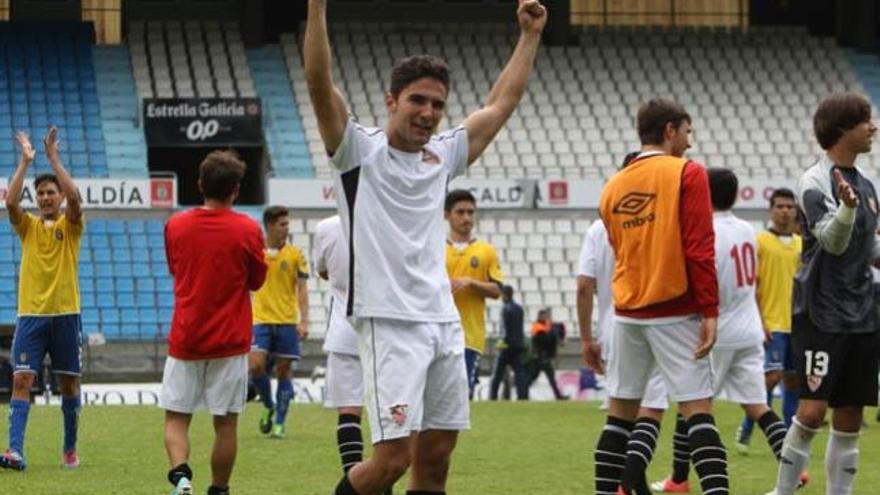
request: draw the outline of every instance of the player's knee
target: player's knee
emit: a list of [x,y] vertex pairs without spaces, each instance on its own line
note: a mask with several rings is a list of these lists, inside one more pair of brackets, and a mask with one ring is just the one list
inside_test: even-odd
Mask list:
[[32,387],[34,383],[35,379],[35,374],[31,373],[15,373],[13,380],[13,387],[15,391],[19,393],[28,392]]
[[251,361],[249,364],[249,372],[251,376],[255,378],[262,377],[265,373],[265,364],[263,363]]
[[765,374],[765,383],[768,390],[772,389],[774,387],[779,383],[782,378],[782,373],[779,371],[770,371]]
[[805,426],[812,429],[817,429],[821,427],[825,417],[826,409],[821,407],[800,407],[796,416],[799,422]]
[[385,458],[380,465],[383,480],[392,483],[398,480],[405,474],[411,463],[411,458],[409,452],[401,452],[395,455]]

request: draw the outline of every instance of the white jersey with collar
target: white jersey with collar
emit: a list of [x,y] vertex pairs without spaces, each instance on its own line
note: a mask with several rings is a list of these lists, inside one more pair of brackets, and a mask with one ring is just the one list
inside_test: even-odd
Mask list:
[[433,136],[420,153],[408,153],[392,148],[384,129],[364,127],[349,119],[341,144],[330,159],[336,171],[335,184],[339,211],[351,252],[346,314],[358,318],[376,317],[408,321],[433,322],[457,321],[459,316],[454,304],[445,264],[445,234],[443,209],[448,183],[466,171],[468,154],[467,130],[461,127]]

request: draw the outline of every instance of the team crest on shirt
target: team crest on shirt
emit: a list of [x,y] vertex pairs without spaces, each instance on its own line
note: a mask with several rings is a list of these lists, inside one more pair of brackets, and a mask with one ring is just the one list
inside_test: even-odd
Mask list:
[[62,241],[64,237],[63,233],[60,229],[56,229],[54,233],[54,235],[57,241]]
[[423,148],[422,155],[421,159],[423,163],[430,165],[436,165],[440,164],[440,158],[430,150]]
[[282,261],[280,264],[280,270],[283,271],[287,271],[288,269],[288,265],[287,261]]
[[477,268],[479,265],[479,259],[476,257],[478,256],[472,256],[470,259],[470,266],[473,268]]
[[406,422],[407,416],[408,405],[404,404],[397,405],[391,406],[390,411],[392,421],[399,426],[403,426]]
[[815,375],[809,375],[807,378],[807,383],[808,387],[812,392],[816,392],[821,386],[823,379],[821,376]]
[[23,363],[27,362],[28,354],[23,352],[24,353],[21,353],[19,357],[19,361]]

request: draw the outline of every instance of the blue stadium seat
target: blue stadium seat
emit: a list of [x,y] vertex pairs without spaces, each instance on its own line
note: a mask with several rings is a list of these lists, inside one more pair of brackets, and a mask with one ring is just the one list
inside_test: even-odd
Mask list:
[[158,292],[157,295],[157,301],[159,308],[174,308],[174,297],[173,293]]
[[[95,307],[96,301],[95,294],[92,292],[81,292],[80,296],[81,308],[88,308]],[[0,301],[2,301],[3,296],[0,294]]]
[[107,262],[99,262],[94,265],[95,267],[95,274],[98,279],[106,278],[110,278],[114,277],[114,272],[112,263]]
[[138,278],[136,281],[136,287],[139,292],[148,292],[153,293],[156,289],[154,280],[151,278]]
[[135,307],[134,296],[134,292],[128,292],[118,291],[116,297],[117,295],[117,304],[121,307]]
[[[125,339],[139,339],[140,337],[139,325],[136,323],[123,323],[121,326],[120,338]],[[125,321],[130,321],[126,319]]]
[[105,293],[96,293],[96,306],[100,308],[107,309],[116,307],[118,301],[118,297],[111,292],[107,292]]
[[133,277],[132,269],[132,265],[128,261],[122,260],[118,260],[113,264],[114,274],[117,277]]
[[94,265],[90,262],[82,261],[82,257],[79,266],[79,274],[80,278],[87,278],[89,279],[94,277]]
[[94,248],[106,248],[110,247],[110,243],[107,235],[99,233],[93,233],[89,238],[90,245]]
[[164,249],[165,246],[164,241],[164,236],[160,235],[151,234],[148,238],[148,247],[156,249]]
[[131,255],[131,251],[127,248],[118,249],[114,248],[112,251],[112,255],[115,262],[132,262]]
[[155,308],[156,304],[155,298],[153,292],[137,292],[135,295],[135,303],[136,307],[141,308]]
[[9,324],[15,324],[17,319],[17,311],[12,309],[6,309],[0,308],[0,321]]
[[154,325],[158,324],[158,316],[157,311],[153,308],[140,308],[138,311],[138,321],[141,323],[153,324]]
[[8,309],[17,307],[17,299],[15,291],[4,291],[0,293],[0,308]]
[[117,276],[116,281],[116,287],[117,291],[122,292],[134,292],[134,282],[130,276]]
[[170,277],[158,277],[156,280],[156,289],[157,293],[162,294],[164,293],[171,294],[173,293],[173,279]]
[[168,276],[170,275],[168,271],[167,264],[164,262],[157,262],[155,261],[151,263],[151,269],[153,276],[159,277],[162,276]]
[[85,326],[97,326],[100,322],[99,313],[97,309],[87,308],[82,311],[82,321]]
[[120,311],[116,308],[110,308],[101,310],[101,320],[103,325],[108,323],[112,324],[116,324],[120,323]]
[[94,261],[104,263],[110,263],[112,260],[111,253],[109,248],[93,248],[92,251]]
[[133,265],[133,276],[138,277],[147,277],[151,276],[150,264],[145,262],[138,262]]
[[115,287],[114,280],[111,276],[106,278],[100,278],[96,279],[96,293],[115,293]]
[[150,234],[158,234],[160,237],[164,235],[164,223],[160,220],[149,220],[147,224],[147,232]]

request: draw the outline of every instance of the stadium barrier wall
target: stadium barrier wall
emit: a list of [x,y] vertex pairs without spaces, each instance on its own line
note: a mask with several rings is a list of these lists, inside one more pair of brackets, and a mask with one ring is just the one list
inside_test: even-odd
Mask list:
[[[95,179],[73,179],[80,193],[83,208],[88,209],[172,209],[178,207],[177,194],[177,180],[173,177],[162,177],[160,178],[128,179],[123,178]],[[36,193],[31,180],[27,179],[24,186],[21,205],[25,208],[36,208]],[[8,193],[8,179],[0,178],[0,209],[5,209],[5,200]]]
[[[459,178],[451,182],[448,189],[461,188],[468,189],[476,196],[480,209],[552,209],[593,210],[597,209],[604,182],[599,180],[570,180],[566,179],[524,180],[472,180]],[[332,180],[310,179],[293,179],[271,178],[268,185],[268,203],[303,209],[336,209],[337,203]],[[741,179],[736,210],[766,210],[770,195],[774,189],[781,187],[794,188],[795,184],[787,180],[765,180]]]

